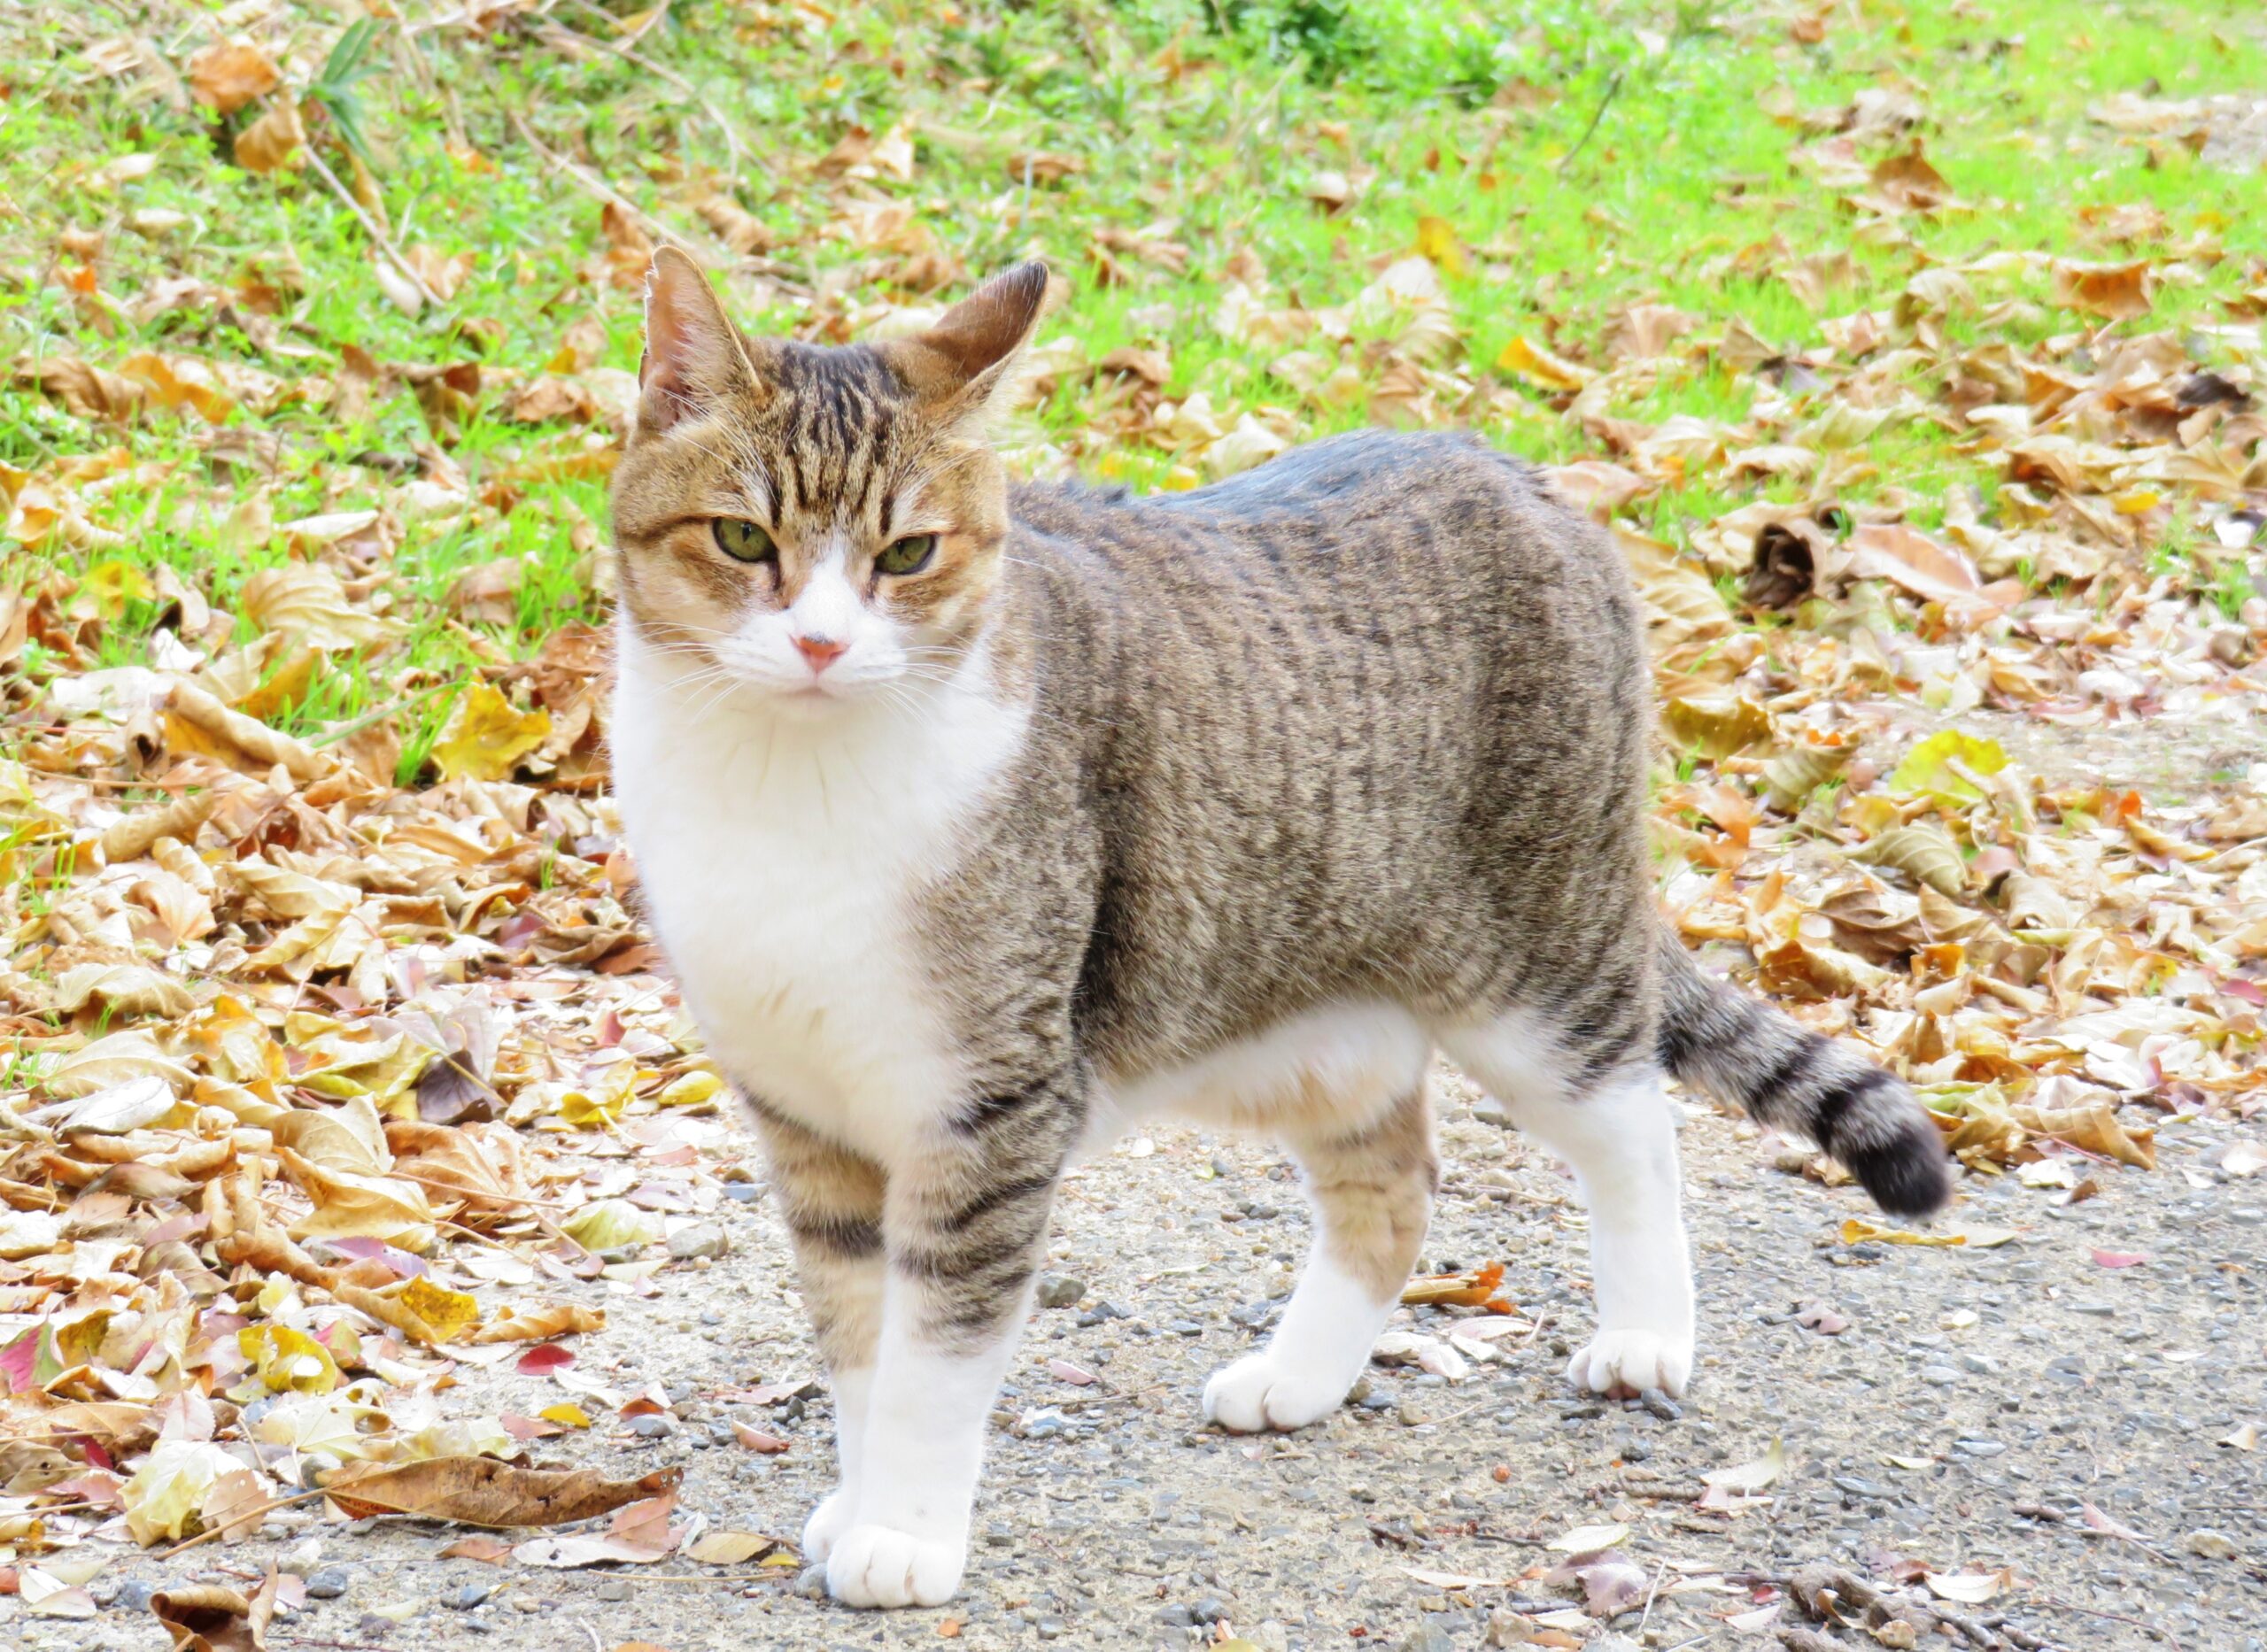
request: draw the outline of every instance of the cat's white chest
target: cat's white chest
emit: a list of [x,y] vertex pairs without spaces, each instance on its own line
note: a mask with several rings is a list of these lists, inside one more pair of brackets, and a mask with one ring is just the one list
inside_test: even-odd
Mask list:
[[921,718],[866,713],[776,722],[762,709],[709,710],[624,658],[613,730],[615,782],[647,907],[687,1002],[719,1067],[768,1104],[886,1162],[917,1142],[923,1124],[964,1095],[965,1073],[933,979],[916,942],[916,908],[924,890],[951,868],[968,823],[1022,733],[1017,714],[973,695],[928,707]]

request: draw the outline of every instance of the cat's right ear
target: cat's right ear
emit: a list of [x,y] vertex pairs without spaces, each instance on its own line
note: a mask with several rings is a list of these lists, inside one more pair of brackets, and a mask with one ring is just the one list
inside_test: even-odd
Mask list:
[[686,252],[666,245],[654,252],[646,282],[645,346],[639,370],[641,395],[638,425],[645,433],[659,433],[729,397],[744,397],[758,390],[758,382],[740,336],[720,305],[705,273]]

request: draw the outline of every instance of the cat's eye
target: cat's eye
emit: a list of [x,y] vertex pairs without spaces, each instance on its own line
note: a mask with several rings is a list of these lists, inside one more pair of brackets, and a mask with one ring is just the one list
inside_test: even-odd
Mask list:
[[875,566],[883,574],[902,576],[917,573],[932,560],[937,544],[937,536],[933,534],[918,534],[900,538],[883,549],[876,558]]
[[757,523],[739,519],[718,518],[712,521],[712,532],[716,544],[726,554],[739,561],[755,563],[774,559],[778,550],[769,533]]

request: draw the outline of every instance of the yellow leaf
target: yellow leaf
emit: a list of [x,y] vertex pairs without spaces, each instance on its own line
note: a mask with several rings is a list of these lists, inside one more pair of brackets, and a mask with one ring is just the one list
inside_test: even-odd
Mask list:
[[1448,274],[1459,275],[1465,273],[1466,263],[1462,245],[1452,226],[1443,218],[1428,215],[1418,220],[1417,250]]
[[1968,1244],[1967,1236],[1960,1234],[1923,1234],[1903,1230],[1883,1228],[1856,1218],[1850,1218],[1844,1223],[1840,1231],[1840,1241],[1846,1245],[1867,1241],[1930,1247],[1959,1247]]
[[395,1301],[432,1329],[435,1341],[453,1341],[479,1323],[479,1305],[472,1295],[441,1286],[421,1276],[411,1279],[392,1294]]
[[491,684],[476,681],[459,702],[431,754],[444,778],[468,777],[484,781],[508,779],[521,759],[538,749],[550,731],[552,722],[546,712],[521,712]]
[[654,1243],[663,1236],[659,1219],[621,1199],[597,1201],[569,1216],[560,1224],[561,1230],[590,1251],[606,1251]]
[[685,1074],[669,1085],[654,1098],[658,1105],[664,1107],[696,1107],[710,1103],[723,1086],[721,1077],[712,1070],[696,1070]]
[[544,1409],[538,1413],[538,1417],[569,1428],[584,1429],[591,1426],[591,1418],[582,1408],[571,1402],[561,1402]]
[[288,1326],[270,1323],[242,1329],[236,1333],[240,1350],[253,1363],[254,1370],[269,1391],[324,1395],[337,1386],[341,1373],[329,1351],[311,1336]]
[[1984,796],[1974,779],[1999,773],[2008,766],[2008,753],[1996,739],[1969,736],[1956,729],[1946,729],[1914,745],[1890,777],[1891,790],[1899,794],[1924,792],[1953,803],[1970,803]]
[[156,593],[145,572],[131,563],[109,559],[88,568],[80,580],[80,593],[89,600],[97,614],[105,620],[117,621],[130,600],[151,600]]
[[1495,365],[1498,369],[1512,372],[1547,389],[1567,390],[1581,390],[1592,376],[1588,370],[1534,344],[1522,336],[1514,336],[1499,353]]

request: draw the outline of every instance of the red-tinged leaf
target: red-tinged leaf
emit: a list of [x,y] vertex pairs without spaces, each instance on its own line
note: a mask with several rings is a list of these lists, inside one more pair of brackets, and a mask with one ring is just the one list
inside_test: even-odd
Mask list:
[[569,1432],[561,1424],[513,1413],[504,1413],[499,1417],[500,1426],[515,1440],[530,1440],[554,1437]]
[[2082,1523],[2089,1530],[2109,1537],[2142,1543],[2149,1540],[2144,1534],[2108,1516],[2092,1502],[2081,1501]]
[[1048,1370],[1059,1380],[1078,1386],[1091,1386],[1098,1380],[1095,1374],[1070,1362],[1060,1359],[1050,1359],[1048,1363]]
[[425,1276],[429,1272],[426,1262],[414,1254],[374,1238],[356,1236],[326,1241],[329,1247],[357,1261],[375,1261],[402,1278]]
[[735,1436],[743,1447],[764,1455],[785,1454],[790,1447],[790,1441],[747,1424],[735,1422],[732,1426]]
[[2147,1263],[2150,1259],[2147,1254],[2094,1249],[2092,1253],[2093,1260],[2098,1266],[2107,1269],[2122,1269]]
[[28,1392],[36,1386],[35,1375],[41,1339],[45,1331],[44,1324],[35,1324],[4,1345],[0,1345],[0,1393],[20,1393]]
[[541,1344],[527,1349],[515,1364],[517,1373],[527,1376],[545,1376],[574,1363],[575,1356],[572,1351],[559,1344]]

